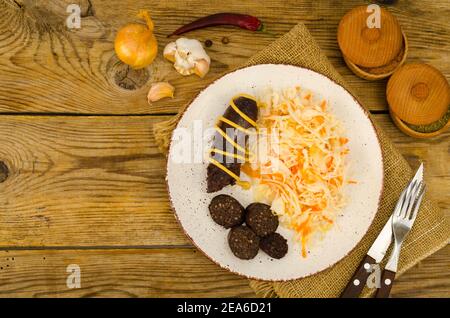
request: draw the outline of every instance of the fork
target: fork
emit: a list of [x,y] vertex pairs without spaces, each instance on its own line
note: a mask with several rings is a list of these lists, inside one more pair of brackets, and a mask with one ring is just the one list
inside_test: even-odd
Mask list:
[[413,225],[423,197],[424,196],[425,186],[422,181],[418,182],[415,181],[411,186],[404,190],[401,197],[403,198],[401,208],[393,215],[392,222],[392,228],[395,241],[393,250],[384,271],[381,276],[381,285],[376,294],[376,298],[385,298],[389,297],[392,285],[397,271],[401,248],[402,244]]

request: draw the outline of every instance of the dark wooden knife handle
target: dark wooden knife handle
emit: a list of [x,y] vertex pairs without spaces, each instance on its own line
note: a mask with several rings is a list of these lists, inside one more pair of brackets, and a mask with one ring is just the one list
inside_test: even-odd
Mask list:
[[378,289],[375,297],[378,298],[388,298],[395,278],[396,273],[388,270],[384,270],[381,275],[380,288]]
[[370,269],[372,265],[376,264],[375,259],[374,259],[368,255],[366,255],[344,290],[341,295],[341,298],[358,298],[361,293],[363,289],[366,284],[368,278],[371,273],[368,269]]

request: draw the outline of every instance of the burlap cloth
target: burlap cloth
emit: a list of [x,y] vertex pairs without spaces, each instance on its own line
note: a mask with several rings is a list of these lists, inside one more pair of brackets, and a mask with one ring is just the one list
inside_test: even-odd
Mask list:
[[[350,254],[332,267],[319,273],[303,279],[285,282],[267,282],[251,280],[250,285],[255,291],[258,296],[271,297],[338,297],[390,215],[401,192],[412,176],[412,169],[399,152],[377,126],[378,135],[381,143],[384,160],[385,177],[383,190],[379,210],[369,230],[362,240]],[[301,22],[289,32],[274,42],[265,49],[252,57],[242,66],[267,63],[290,64],[306,67],[328,76],[351,91],[349,87],[323,54],[305,26]],[[425,197],[413,228],[403,245],[399,266],[399,275],[433,253],[446,245],[450,237],[450,230],[448,222],[444,214],[435,203]],[[170,120],[154,125],[154,134],[162,152],[166,152],[171,133],[179,119],[178,115]],[[375,291],[365,288],[361,296],[369,296]]]

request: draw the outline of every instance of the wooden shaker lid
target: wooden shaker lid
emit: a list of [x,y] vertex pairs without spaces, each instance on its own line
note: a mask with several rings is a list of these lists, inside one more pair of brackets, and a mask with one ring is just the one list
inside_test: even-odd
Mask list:
[[367,19],[372,13],[367,11],[367,6],[358,6],[346,13],[339,23],[338,32],[338,42],[341,50],[345,57],[355,64],[361,66],[370,68],[383,66],[389,63],[397,57],[403,45],[403,38],[400,26],[395,17],[385,9],[381,7],[380,14],[380,28],[369,28],[367,25]]
[[439,120],[445,115],[448,109],[450,101],[450,87],[446,79],[440,71],[429,65],[421,63],[414,63],[412,64],[406,64],[398,69],[390,78],[387,85],[387,99],[391,111],[404,122],[415,125],[426,125]]

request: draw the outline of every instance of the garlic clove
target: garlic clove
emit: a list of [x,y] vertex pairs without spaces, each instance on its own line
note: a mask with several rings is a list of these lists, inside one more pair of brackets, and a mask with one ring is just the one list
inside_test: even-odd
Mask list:
[[166,82],[158,82],[152,84],[150,89],[148,93],[148,101],[150,104],[163,98],[171,97],[172,99],[174,96],[174,88],[170,83]]
[[203,59],[200,59],[195,63],[194,72],[196,75],[202,78],[207,74],[209,70],[210,64],[207,60]]
[[174,66],[177,72],[184,76],[190,75],[194,73],[194,69],[192,68],[186,68],[185,65],[181,65],[177,63],[175,63]]
[[171,62],[174,63],[175,61],[175,54],[177,49],[176,47],[176,43],[174,42],[169,42],[165,47],[163,53],[164,58],[165,58]]

